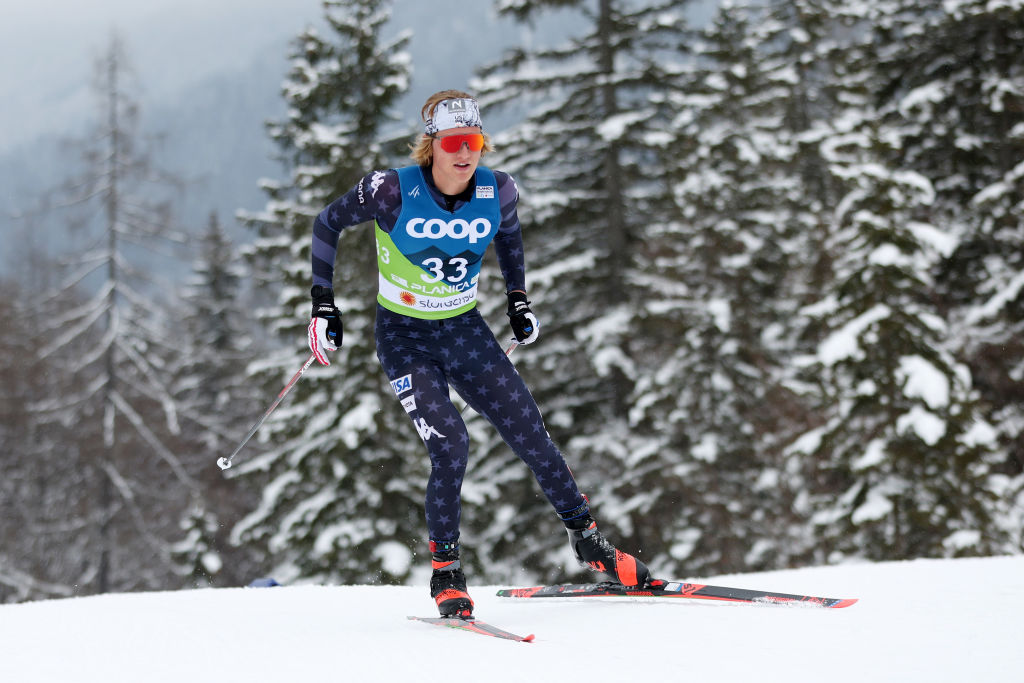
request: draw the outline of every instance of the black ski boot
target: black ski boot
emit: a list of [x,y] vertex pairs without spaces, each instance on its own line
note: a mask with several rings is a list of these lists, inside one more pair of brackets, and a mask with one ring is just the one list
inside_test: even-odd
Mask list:
[[436,603],[441,617],[457,617],[467,619],[471,617],[474,604],[467,592],[466,578],[461,567],[457,542],[438,542],[430,541],[433,571],[430,582],[430,594]]
[[[560,515],[566,527],[572,549],[577,560],[580,564],[603,574],[611,581],[630,587],[645,587],[651,583],[649,570],[643,563],[634,557],[615,548],[598,530],[596,521],[591,517],[588,505]],[[579,516],[569,517],[572,513],[583,511]]]

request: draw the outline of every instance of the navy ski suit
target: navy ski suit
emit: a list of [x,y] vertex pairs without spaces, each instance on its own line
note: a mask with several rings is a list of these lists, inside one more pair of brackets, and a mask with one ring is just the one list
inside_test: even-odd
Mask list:
[[521,230],[517,214],[518,191],[510,175],[480,167],[466,191],[456,196],[444,196],[434,185],[430,167],[412,166],[367,174],[355,187],[324,209],[314,221],[312,258],[313,284],[331,288],[339,234],[345,228],[374,219],[378,253],[379,289],[375,331],[377,355],[399,400],[426,445],[432,465],[425,502],[429,539],[436,542],[458,541],[461,512],[461,487],[468,463],[470,439],[460,413],[449,397],[449,386],[496,428],[503,439],[530,468],[550,503],[563,519],[584,515],[588,507],[560,451],[549,436],[532,395],[477,310],[475,301],[482,256],[493,240],[507,291],[526,290]]

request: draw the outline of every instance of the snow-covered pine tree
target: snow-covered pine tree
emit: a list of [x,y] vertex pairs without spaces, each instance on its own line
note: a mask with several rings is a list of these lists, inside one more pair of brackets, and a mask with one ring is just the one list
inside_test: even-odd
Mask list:
[[252,293],[242,288],[246,274],[236,246],[232,244],[216,215],[212,213],[198,243],[191,277],[181,292],[177,318],[181,351],[173,370],[175,395],[183,428],[183,460],[195,474],[201,489],[181,515],[182,538],[173,547],[173,559],[192,584],[239,585],[255,571],[252,548],[231,546],[227,539],[232,525],[258,501],[257,492],[240,486],[225,478],[214,464],[217,458],[229,454],[264,407],[259,399],[256,382],[245,370],[268,348],[254,330]]
[[55,395],[81,392],[84,388],[62,366],[66,358],[41,358],[50,339],[43,322],[82,302],[79,297],[64,298],[60,304],[39,296],[39,283],[29,269],[55,274],[59,268],[51,253],[24,254],[25,280],[0,280],[0,316],[5,321],[0,338],[0,434],[5,452],[0,464],[0,603],[71,596],[75,580],[81,578],[81,558],[87,554],[86,534],[67,534],[69,510],[79,509],[87,492],[83,491],[83,478],[76,457],[69,457],[67,444],[74,442],[77,433],[73,422],[51,421],[49,413],[40,417],[34,407]]
[[[258,545],[266,555],[265,566],[280,578],[351,582],[401,581],[407,578],[424,533],[421,510],[428,463],[417,435],[394,400],[375,356],[373,332],[376,283],[374,233],[360,225],[342,233],[334,287],[345,325],[344,342],[329,368],[312,367],[261,430],[266,453],[236,464],[240,485],[263,485],[262,503],[233,529],[233,542]],[[290,175],[284,182],[264,183],[270,198],[264,211],[242,215],[259,233],[251,254],[259,286],[267,289],[271,301],[261,313],[265,326],[285,344],[253,368],[265,382],[267,403],[309,355],[305,329],[310,313],[310,245],[314,215],[371,170],[392,165],[404,147],[397,139],[385,139],[394,104],[409,86],[408,34],[389,40],[384,36],[392,3],[373,0],[348,0],[323,3],[329,36],[310,27],[292,42],[290,70],[283,87],[289,117],[268,125]]]
[[[671,200],[659,154],[671,112],[663,105],[685,67],[678,48],[689,44],[690,33],[684,17],[685,2],[655,2],[527,0],[495,3],[500,13],[526,23],[557,17],[571,32],[562,44],[512,50],[498,63],[482,68],[473,86],[488,112],[505,110],[524,115],[524,120],[496,137],[497,155],[486,162],[515,175],[521,191],[520,213],[527,253],[527,287],[542,328],[540,343],[517,352],[515,360],[544,412],[549,430],[566,455],[605,530],[625,548],[644,547],[644,533],[634,516],[649,498],[614,486],[649,464],[650,450],[632,440],[628,427],[630,400],[639,364],[656,365],[658,358],[640,356],[636,332],[642,320],[659,315],[653,303],[667,296],[647,274],[652,256],[644,247],[646,234],[664,222]],[[493,476],[493,504],[470,513],[468,523],[487,536],[485,543],[498,563],[524,567],[546,579],[563,578],[575,568],[556,519],[539,499],[536,485],[526,469],[508,462],[513,458],[499,443],[469,464],[488,468],[470,476],[474,481]],[[530,544],[518,542],[529,534]]]
[[1017,491],[1016,513],[1007,518],[1007,527],[1015,536],[1014,550],[1020,551],[1024,486],[1024,239],[1024,59],[1020,47],[1024,40],[1024,2],[991,3],[980,0],[954,0],[939,4],[917,0],[892,0],[871,6],[880,48],[878,71],[880,109],[900,141],[899,162],[929,178],[936,191],[932,221],[956,243],[942,267],[937,284],[954,328],[953,349],[971,368],[986,416],[996,430],[1004,461],[1003,472],[1017,481],[1008,487],[1005,502]]
[[883,559],[990,553],[1000,547],[1001,535],[991,518],[996,492],[991,488],[994,465],[990,429],[979,423],[970,373],[947,349],[948,326],[937,306],[933,273],[952,242],[927,219],[936,195],[930,181],[916,172],[892,167],[894,137],[879,123],[877,112],[868,108],[839,115],[835,132],[821,143],[833,176],[843,182],[848,192],[835,208],[834,225],[827,246],[833,258],[834,285],[823,292],[821,300],[803,311],[810,322],[828,331],[815,355],[806,359],[806,381],[820,386],[820,413],[827,422],[798,439],[791,452],[801,460],[807,482],[817,561],[836,561],[848,557]]
[[[77,216],[72,222],[100,229],[87,235],[91,243],[68,257],[69,273],[51,299],[60,309],[45,320],[45,346],[39,357],[68,375],[68,384],[77,389],[56,393],[32,405],[41,429],[67,428],[74,433],[60,450],[77,475],[72,493],[60,509],[67,517],[64,536],[50,536],[50,543],[64,552],[77,544],[78,564],[63,581],[90,592],[166,587],[174,579],[168,552],[179,511],[198,486],[176,452],[178,427],[177,408],[165,370],[178,345],[162,314],[161,289],[149,279],[147,251],[171,244],[177,234],[165,206],[154,201],[171,179],[154,171],[138,127],[138,108],[126,85],[127,63],[120,39],[114,35],[97,64],[98,121],[83,141],[83,172],[68,181],[68,194],[63,200]],[[78,306],[80,292],[86,292],[89,300]],[[168,254],[160,252],[159,257],[166,267]]]
[[621,487],[648,493],[643,509],[657,549],[655,564],[673,573],[738,571],[786,564],[798,520],[791,515],[792,480],[784,471],[780,448],[795,416],[802,414],[799,398],[782,385],[783,368],[794,347],[787,323],[797,273],[806,269],[808,223],[814,223],[814,208],[803,193],[797,137],[806,121],[794,114],[806,87],[791,59],[779,52],[784,24],[758,8],[727,2],[691,45],[695,57],[688,83],[668,99],[675,112],[663,163],[673,187],[678,216],[647,235],[644,248],[652,254],[650,278],[663,295],[652,302],[660,314],[639,321],[636,333],[645,355],[659,360],[638,374],[631,416],[633,433],[647,435],[651,444],[650,466],[634,472]]
[[[741,286],[730,301],[738,310],[735,318],[747,324],[742,357],[757,359],[760,377],[748,377],[745,389],[755,400],[737,399],[754,426],[758,438],[751,443],[753,493],[730,501],[749,544],[745,558],[749,569],[806,563],[802,539],[811,539],[802,507],[792,505],[804,485],[798,468],[782,449],[798,435],[821,423],[803,383],[794,380],[792,357],[815,350],[821,332],[796,313],[831,285],[830,212],[847,190],[830,172],[820,144],[836,116],[869,102],[869,91],[858,70],[852,38],[864,32],[863,6],[828,0],[793,0],[765,3],[736,0],[721,5],[724,24],[741,23],[709,43],[711,51],[701,61],[715,72],[714,81],[742,83],[719,104],[712,98],[708,104],[722,111],[705,115],[703,124],[690,127],[713,141],[719,130],[726,152],[707,144],[712,160],[691,162],[707,171],[690,174],[714,187],[712,201],[703,201],[701,191],[691,192],[691,213],[710,224],[747,226],[742,243],[754,246],[750,265],[729,275],[741,282],[752,278],[756,290]],[[726,467],[705,475],[729,480]],[[727,372],[744,364],[732,361],[722,364]],[[727,152],[737,139],[741,154]]]

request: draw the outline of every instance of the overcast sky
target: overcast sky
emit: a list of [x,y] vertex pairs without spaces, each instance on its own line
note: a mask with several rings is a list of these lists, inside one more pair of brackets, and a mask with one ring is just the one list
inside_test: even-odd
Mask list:
[[[74,122],[92,110],[91,82],[95,60],[109,43],[110,34],[116,30],[126,46],[128,63],[139,77],[136,91],[145,108],[175,98],[184,87],[205,79],[210,73],[227,72],[254,63],[256,55],[269,52],[285,61],[288,41],[308,25],[322,22],[321,0],[0,0],[0,153],[45,134],[70,135],[77,132]],[[415,29],[414,42],[436,40],[438,30],[450,35],[461,19],[474,23],[470,16],[493,11],[491,0],[431,0],[430,4],[407,4],[405,23]],[[515,39],[515,28],[495,36],[498,44]],[[391,27],[403,24],[402,17],[395,16]],[[473,1],[473,12],[467,12],[463,3]],[[715,0],[702,0],[698,4],[712,5]],[[444,46],[458,49],[450,40]]]
[[66,129],[68,116],[87,107],[94,60],[107,44],[114,29],[124,38],[130,63],[141,76],[146,99],[158,101],[205,74],[249,63],[258,51],[276,48],[284,59],[279,46],[321,16],[320,0],[94,0],[0,0],[0,92],[4,93],[0,113],[0,151],[44,132]]

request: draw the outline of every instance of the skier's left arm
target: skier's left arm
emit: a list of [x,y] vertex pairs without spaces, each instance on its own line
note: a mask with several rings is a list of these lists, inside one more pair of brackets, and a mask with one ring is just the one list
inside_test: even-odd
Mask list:
[[539,334],[539,322],[529,307],[525,283],[525,261],[521,227],[518,217],[517,208],[519,193],[514,180],[510,175],[495,171],[502,219],[494,243],[499,265],[506,283],[506,292],[508,299],[507,314],[516,339],[520,344],[528,344],[536,340]]

